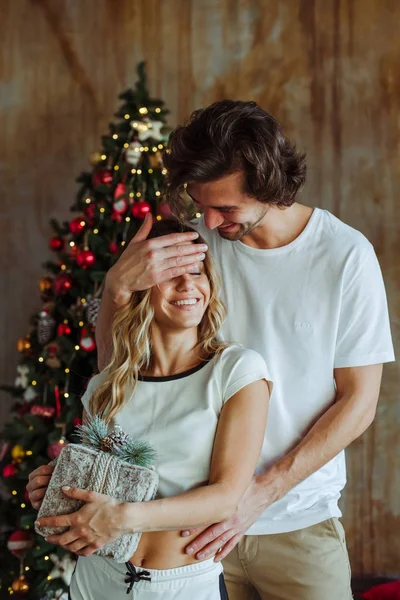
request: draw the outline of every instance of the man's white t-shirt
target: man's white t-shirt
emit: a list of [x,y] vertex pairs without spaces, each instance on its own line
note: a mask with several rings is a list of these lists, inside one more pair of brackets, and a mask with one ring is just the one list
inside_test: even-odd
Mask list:
[[[118,425],[135,440],[142,439],[150,443],[157,455],[156,466],[159,476],[158,497],[168,497],[177,495],[208,483],[212,453],[218,421],[223,405],[242,388],[258,380],[265,379],[269,382],[270,378],[264,359],[254,351],[243,348],[237,345],[232,345],[209,361],[183,373],[165,377],[155,377],[145,376],[140,379],[133,394],[126,390],[124,406],[114,419],[112,425]],[[105,370],[91,378],[88,386],[81,400],[86,411],[90,414],[89,405],[92,394],[107,378],[109,372]]]
[[[346,225],[326,210],[314,209],[308,224],[299,236],[288,245],[273,249],[260,249],[223,239],[217,231],[207,229],[202,217],[195,227],[206,241],[223,280],[223,299],[229,311],[222,330],[222,339],[240,343],[258,352],[265,359],[274,382],[264,443],[257,471],[261,474],[302,440],[312,425],[333,403],[335,398],[334,369],[383,363],[394,361],[385,290],[379,265],[373,247],[361,233]],[[341,516],[337,501],[346,482],[345,459],[343,451],[266,510],[247,534],[281,533],[307,527],[334,516]]]

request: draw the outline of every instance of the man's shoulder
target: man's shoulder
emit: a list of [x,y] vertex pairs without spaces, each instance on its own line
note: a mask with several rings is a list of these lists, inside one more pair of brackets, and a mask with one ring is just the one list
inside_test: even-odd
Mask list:
[[329,245],[330,250],[335,252],[337,257],[346,258],[360,258],[368,255],[374,251],[372,245],[363,233],[344,222],[330,212],[326,210],[319,209],[321,213],[321,227],[322,239],[325,244]]

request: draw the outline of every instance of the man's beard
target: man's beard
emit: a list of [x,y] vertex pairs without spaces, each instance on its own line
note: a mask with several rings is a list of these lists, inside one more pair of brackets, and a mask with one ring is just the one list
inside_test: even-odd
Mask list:
[[225,232],[218,229],[219,235],[225,239],[232,241],[236,241],[247,235],[257,227],[263,219],[267,213],[270,207],[265,204],[255,222],[248,222],[237,224],[233,224],[239,228],[235,228],[232,232],[228,231]]

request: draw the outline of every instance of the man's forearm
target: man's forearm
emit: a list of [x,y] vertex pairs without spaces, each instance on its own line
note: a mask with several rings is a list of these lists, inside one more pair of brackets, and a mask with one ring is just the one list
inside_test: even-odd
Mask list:
[[256,477],[257,483],[260,491],[265,490],[266,507],[283,497],[294,487],[322,467],[364,432],[373,421],[376,403],[363,402],[363,398],[350,396],[338,399],[332,407],[325,412],[313,426],[301,442],[278,461],[266,472]]
[[130,301],[130,295],[126,293],[120,293],[115,289],[106,276],[105,284],[97,320],[96,325],[95,334],[98,356],[98,368],[101,372],[108,363],[111,357],[112,345],[112,324],[115,313],[119,307]]

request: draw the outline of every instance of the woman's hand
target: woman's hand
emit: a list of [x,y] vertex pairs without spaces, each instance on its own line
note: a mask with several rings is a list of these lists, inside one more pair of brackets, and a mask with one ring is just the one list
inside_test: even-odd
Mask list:
[[116,539],[128,531],[128,527],[124,522],[124,503],[106,495],[86,490],[65,486],[61,489],[68,497],[84,501],[86,503],[77,512],[60,516],[40,518],[35,524],[48,527],[70,526],[69,530],[62,534],[49,536],[45,539],[50,543],[59,545],[67,550],[83,556],[89,556],[107,543]]
[[33,471],[29,476],[29,482],[26,487],[29,495],[29,499],[34,509],[39,510],[51,478],[52,473],[54,469],[54,465],[42,465]]

